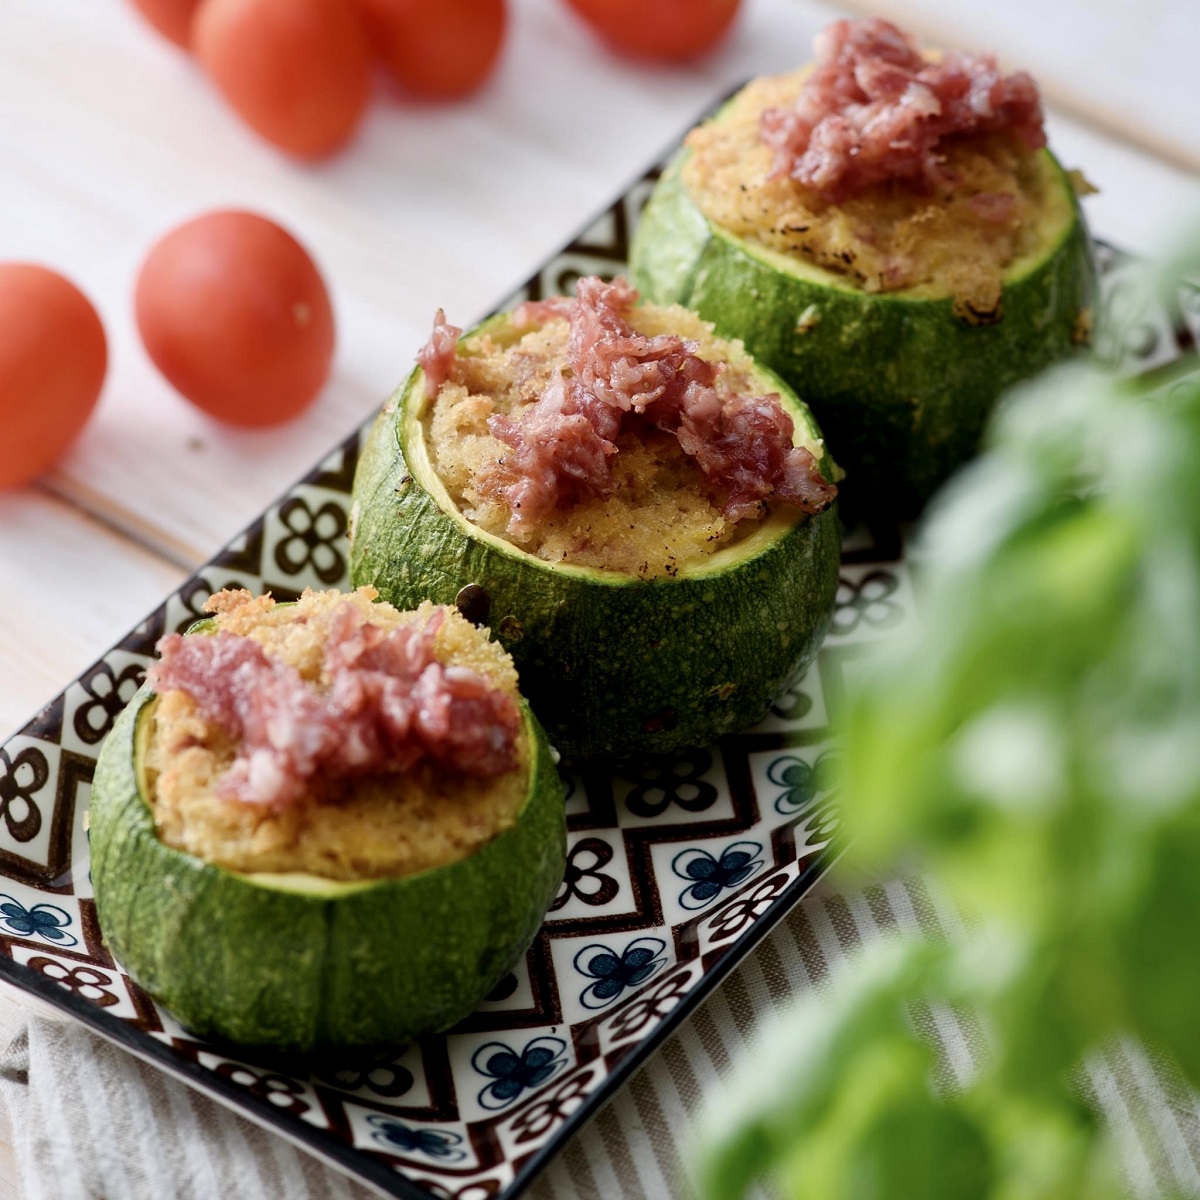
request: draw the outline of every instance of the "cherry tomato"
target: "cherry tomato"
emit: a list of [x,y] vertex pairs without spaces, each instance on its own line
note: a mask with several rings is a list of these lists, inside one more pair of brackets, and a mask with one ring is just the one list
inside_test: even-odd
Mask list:
[[190,48],[190,25],[200,0],[131,0],[134,5],[148,22],[152,25],[164,36],[185,49]]
[[420,96],[443,99],[464,95],[479,86],[493,69],[503,43],[507,19],[506,0],[357,0],[375,49],[397,81],[408,90]]
[[323,157],[342,147],[356,131],[371,91],[371,51],[359,12],[351,0],[204,0],[192,24],[192,45],[198,60],[234,109],[262,137],[295,156],[308,159]]
[[0,263],[0,489],[20,486],[43,472],[63,453],[85,424],[99,396],[107,368],[107,345],[102,323],[88,299],[63,276],[40,266],[22,263]]
[[568,4],[593,27],[596,32],[615,49],[634,56],[670,61],[680,61],[695,57],[714,48],[728,32],[740,7],[740,0],[567,0]]
[[333,314],[324,282],[307,252],[291,235],[271,221],[249,212],[221,211],[198,217],[170,231],[151,249],[141,267],[135,293],[136,320],[144,345],[157,368],[183,396],[219,420],[249,428],[272,425],[294,418],[314,400],[329,374],[335,339]]

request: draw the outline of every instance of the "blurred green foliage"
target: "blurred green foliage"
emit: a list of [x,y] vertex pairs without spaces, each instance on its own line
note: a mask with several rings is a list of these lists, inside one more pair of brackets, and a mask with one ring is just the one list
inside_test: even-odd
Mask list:
[[[993,1200],[1102,1200],[1124,1192],[1108,1133],[1071,1081],[1088,1054],[1126,1034],[1171,1056],[1191,1085],[1200,1084],[1200,954],[1192,939],[1200,922],[1200,370],[1183,368],[1149,385],[1121,379],[1092,360],[1057,370],[1011,397],[992,424],[986,452],[939,497],[914,551],[918,619],[877,658],[839,717],[845,751],[838,783],[857,866],[877,871],[914,861],[972,920],[970,936],[944,945],[900,938],[871,947],[824,991],[771,1029],[729,1092],[717,1097],[697,1139],[700,1189],[706,1200],[735,1200],[764,1176],[790,1200],[989,1198]],[[912,1029],[905,1003],[921,998],[970,1007],[989,1036],[988,1058],[966,1088],[933,1088],[933,1051]],[[1146,285],[1175,295],[1182,274],[1197,266],[1195,253]]]

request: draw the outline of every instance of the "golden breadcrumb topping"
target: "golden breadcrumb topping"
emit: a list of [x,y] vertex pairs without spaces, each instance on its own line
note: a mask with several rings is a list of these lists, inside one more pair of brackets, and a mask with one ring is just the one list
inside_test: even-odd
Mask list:
[[[508,532],[511,510],[497,497],[481,494],[473,481],[511,451],[488,431],[487,419],[494,414],[518,413],[535,400],[566,356],[569,327],[566,319],[555,319],[510,341],[501,341],[485,332],[463,339],[452,378],[444,384],[424,417],[425,438],[432,465],[461,512],[473,524],[545,560],[616,571],[644,578],[672,576],[685,564],[698,561],[755,530],[756,521],[731,522],[723,516],[721,498],[713,493],[697,463],[680,449],[677,438],[642,425],[623,431],[617,440],[616,490],[610,497],[584,500],[558,511],[532,529],[516,534]],[[684,308],[644,305],[633,308],[629,322],[645,336],[672,333],[697,342],[700,357],[727,363],[726,378],[736,392],[761,393],[741,343],[718,339],[711,325]],[[809,446],[819,459],[822,449],[814,442]]]
[[[146,785],[160,839],[168,845],[237,872],[308,873],[334,880],[360,880],[409,875],[463,859],[515,823],[527,790],[531,748],[523,734],[518,739],[519,769],[485,780],[449,775],[426,762],[405,773],[335,781],[314,787],[308,801],[277,812],[217,796],[216,785],[233,760],[237,747],[221,729],[204,717],[186,691],[164,692],[153,705],[145,765]],[[329,684],[322,662],[332,611],[348,598],[342,593],[307,591],[296,605],[277,605],[269,595],[255,598],[247,591],[224,591],[208,601],[219,629],[259,641],[268,657],[290,664],[319,689]],[[516,698],[518,677],[508,654],[452,608],[436,635],[435,654],[444,665],[469,668]],[[348,597],[376,624],[390,630],[412,622],[426,623],[435,608],[427,602],[408,614],[375,600],[376,590],[365,586]]]
[[828,203],[792,178],[770,179],[772,152],[759,137],[760,115],[768,107],[792,107],[809,71],[807,67],[791,74],[759,78],[743,89],[717,118],[692,131],[686,141],[692,152],[683,167],[683,181],[691,198],[712,222],[751,242],[844,276],[848,284],[869,292],[913,291],[923,296],[954,296],[960,316],[987,321],[997,313],[1004,274],[1016,261],[1038,250],[1043,215],[1053,192],[1062,193],[1042,154],[1028,150],[1008,135],[970,136],[948,139],[945,148],[945,186],[931,194],[904,180],[878,184],[839,204]]

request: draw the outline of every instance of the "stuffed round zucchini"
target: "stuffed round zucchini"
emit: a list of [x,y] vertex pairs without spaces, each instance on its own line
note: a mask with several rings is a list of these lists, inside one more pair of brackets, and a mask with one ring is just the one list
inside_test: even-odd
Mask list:
[[196,1034],[294,1050],[390,1044],[446,1027],[467,1014],[513,965],[531,942],[561,879],[566,851],[561,785],[546,738],[518,693],[509,656],[455,611],[427,605],[401,614],[362,589],[357,594],[307,593],[295,606],[223,592],[209,602],[217,618],[187,636],[169,635],[159,644],[163,656],[104,744],[94,777],[90,809],[91,866],[99,921],[112,952],[134,979]]
[[382,411],[357,469],[351,527],[351,575],[401,606],[420,596],[467,603],[514,656],[524,692],[556,747],[570,760],[621,762],[703,743],[760,719],[788,675],[813,657],[827,624],[837,583],[840,531],[834,508],[833,466],[809,411],[785,384],[686,310],[639,306],[627,282],[580,279],[575,297],[528,303],[463,338],[440,314],[419,366]]
[[815,67],[754,81],[690,136],[653,191],[635,235],[631,255],[632,278],[648,301],[686,304],[783,376],[811,404],[847,472],[847,497],[866,497],[904,516],[913,513],[948,474],[974,451],[987,414],[1001,391],[1058,359],[1089,338],[1095,280],[1089,241],[1072,180],[1046,149],[1038,93],[1027,74],[1001,76],[990,56],[922,56],[904,34],[883,20],[839,21],[817,37]]

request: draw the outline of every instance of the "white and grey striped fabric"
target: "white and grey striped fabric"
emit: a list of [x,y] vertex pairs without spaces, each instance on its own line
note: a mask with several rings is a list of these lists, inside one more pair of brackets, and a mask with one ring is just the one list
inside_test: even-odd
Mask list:
[[[285,1142],[98,1038],[81,1026],[35,1018],[13,1043],[0,1063],[0,1095],[7,1107],[24,1200],[133,1200],[283,1197],[293,1200],[354,1200],[374,1194]],[[686,1200],[686,1134],[693,1115],[755,1035],[756,1028],[798,994],[818,988],[858,944],[896,927],[940,934],[955,931],[955,918],[918,880],[810,896],[771,934],[552,1163],[530,1191],[530,1200]],[[1131,1195],[1149,1198],[1171,1191],[1200,1197],[1200,1107],[1159,1062],[1131,1044],[1122,1044],[1090,1062],[1079,1084],[1110,1120],[1129,1176]],[[941,1049],[941,1082],[950,1086],[967,1078],[984,1043],[978,1026],[947,1011],[926,1005],[914,1009],[914,1021]]]

